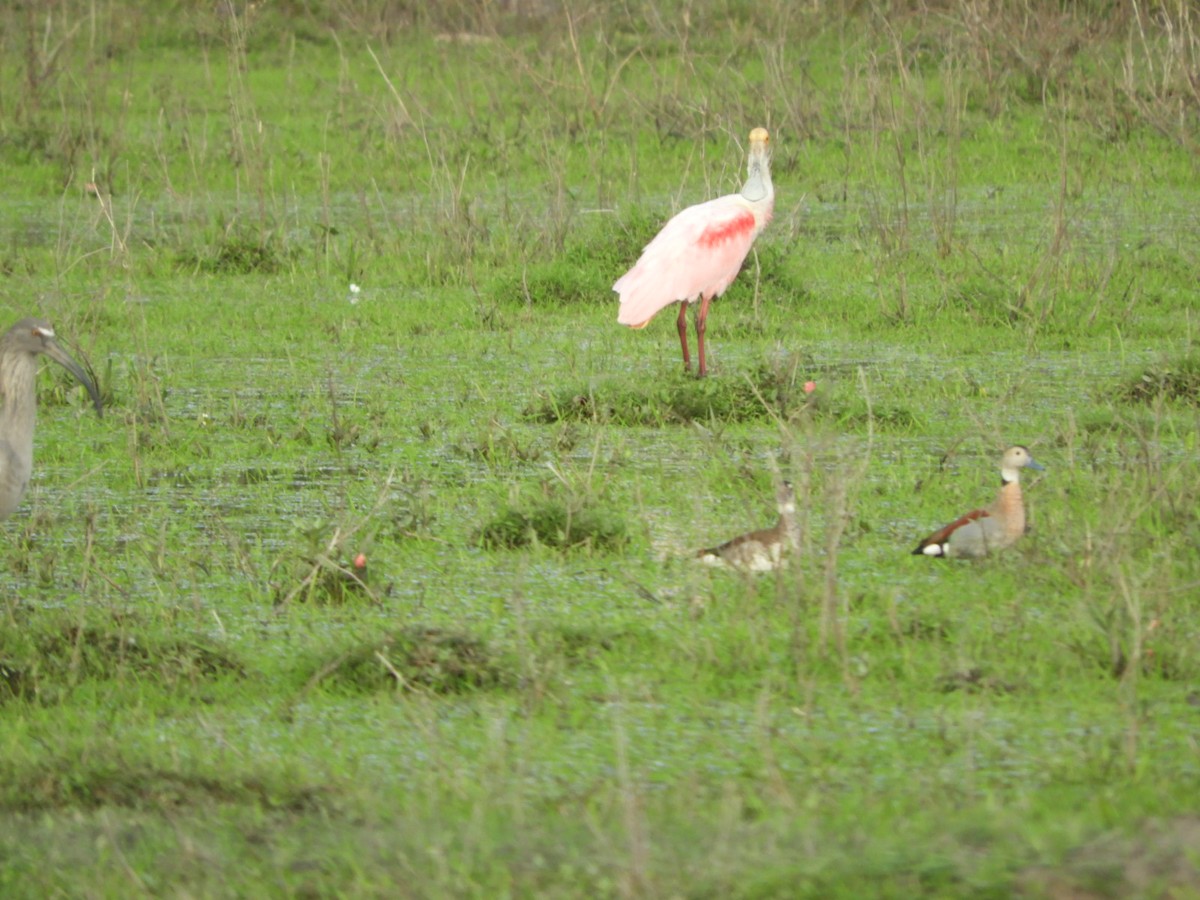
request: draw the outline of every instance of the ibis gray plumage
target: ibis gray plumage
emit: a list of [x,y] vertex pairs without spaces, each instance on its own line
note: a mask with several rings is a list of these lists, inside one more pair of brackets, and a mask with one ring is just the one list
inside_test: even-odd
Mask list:
[[32,473],[34,432],[36,420],[36,377],[38,369],[38,355],[46,356],[63,366],[77,378],[89,392],[98,415],[102,415],[102,402],[96,386],[83,368],[56,342],[54,329],[48,321],[38,318],[26,318],[19,321],[0,337],[0,521],[10,516],[21,502]]

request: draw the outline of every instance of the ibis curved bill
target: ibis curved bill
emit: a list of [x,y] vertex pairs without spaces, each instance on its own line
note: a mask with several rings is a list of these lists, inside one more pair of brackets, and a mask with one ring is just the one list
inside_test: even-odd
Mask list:
[[36,421],[36,379],[39,355],[46,356],[63,366],[83,384],[93,401],[97,414],[102,416],[102,401],[96,386],[86,372],[56,341],[54,329],[48,321],[38,318],[26,318],[19,321],[0,337],[0,520],[8,518],[21,502],[32,473],[34,432]]

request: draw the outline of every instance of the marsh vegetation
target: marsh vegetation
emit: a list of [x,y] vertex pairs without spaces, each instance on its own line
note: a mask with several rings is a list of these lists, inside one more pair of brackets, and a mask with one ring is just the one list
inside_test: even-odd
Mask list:
[[[6,324],[36,312],[95,370],[108,410],[101,421],[67,372],[42,371],[35,479],[0,543],[0,891],[6,896],[1188,896],[1200,890],[1195,851],[1200,811],[1200,419],[1195,338],[1200,242],[1200,23],[1191,4],[693,2],[689,4],[284,2],[183,4],[61,0],[0,8],[0,280]],[[739,186],[750,127],[772,131],[775,217],[708,323],[709,379],[684,378],[670,314],[638,332],[617,326],[612,284],[672,212]],[[1028,444],[1047,471],[1023,482],[1032,530],[1004,556],[958,565],[909,555],[918,537],[995,493],[995,455],[1012,443]],[[693,565],[694,551],[774,520],[773,481],[795,484],[803,547],[782,572],[755,579]]]

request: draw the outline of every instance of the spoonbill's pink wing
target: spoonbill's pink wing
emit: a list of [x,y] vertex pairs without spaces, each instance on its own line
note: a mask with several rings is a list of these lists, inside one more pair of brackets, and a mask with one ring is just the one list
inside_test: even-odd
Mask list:
[[759,223],[748,203],[739,195],[734,194],[690,207],[674,216],[646,247],[635,265],[612,286],[620,296],[619,323],[638,328],[645,326],[657,312],[673,302],[693,300],[700,296],[720,296],[734,280],[758,232],[766,222]]

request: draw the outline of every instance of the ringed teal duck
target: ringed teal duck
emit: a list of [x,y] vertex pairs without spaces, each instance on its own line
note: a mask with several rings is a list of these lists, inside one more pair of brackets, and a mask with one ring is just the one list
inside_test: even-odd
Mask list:
[[1043,471],[1043,466],[1036,462],[1026,447],[1018,445],[1005,450],[1000,462],[1002,484],[996,499],[987,507],[971,511],[923,539],[913,551],[913,555],[959,558],[980,558],[1007,548],[1024,535],[1026,520],[1019,478],[1020,469],[1027,468]]

